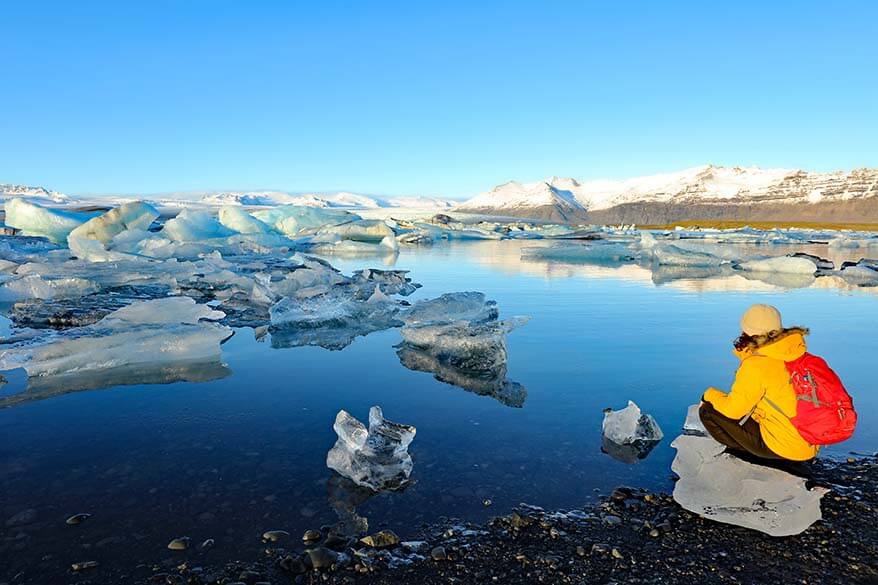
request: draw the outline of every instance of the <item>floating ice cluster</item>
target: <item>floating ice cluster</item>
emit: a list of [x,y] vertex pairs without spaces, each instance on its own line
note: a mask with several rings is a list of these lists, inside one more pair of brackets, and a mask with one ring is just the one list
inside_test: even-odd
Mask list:
[[[797,230],[780,230],[762,231],[745,228],[737,230],[679,230],[664,232],[632,232],[626,229],[620,232],[606,228],[589,241],[556,243],[548,246],[522,248],[522,260],[534,262],[602,265],[609,266],[636,265],[651,271],[653,281],[658,284],[682,280],[722,281],[733,278],[784,288],[823,286],[837,288],[878,287],[878,260],[862,259],[856,263],[840,262],[838,268],[835,262],[800,250],[785,253],[772,251],[827,245],[823,249],[831,253],[854,250],[867,252],[874,250],[878,256],[878,238],[871,234],[854,234]],[[754,244],[761,253],[753,255]]]

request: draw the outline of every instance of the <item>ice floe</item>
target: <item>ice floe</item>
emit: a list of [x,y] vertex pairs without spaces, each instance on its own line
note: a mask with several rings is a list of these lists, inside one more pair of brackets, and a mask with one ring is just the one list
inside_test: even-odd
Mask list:
[[5,203],[5,224],[10,227],[18,229],[26,236],[42,236],[55,243],[64,243],[69,233],[74,229],[95,215],[94,213],[83,213],[54,208],[50,208],[19,198],[12,198]]
[[671,467],[679,479],[674,486],[673,499],[685,509],[709,519],[753,529],[775,536],[785,536],[799,534],[821,518],[820,500],[828,490],[821,487],[807,488],[805,479],[778,469],[745,461],[725,452],[726,448],[704,432],[703,426],[694,423],[698,405],[689,408],[683,434],[677,437],[670,445],[678,451]]
[[94,324],[66,330],[62,333],[46,330],[40,334],[4,340],[0,354],[0,370],[23,368],[31,380],[43,380],[43,387],[48,379],[60,389],[66,386],[89,387],[81,378],[105,385],[95,374],[107,372],[117,384],[122,379],[138,381],[131,376],[132,370],[145,378],[154,377],[156,371],[168,375],[176,367],[183,373],[189,370],[216,369],[220,361],[220,344],[232,335],[232,330],[213,322],[225,315],[186,297],[172,297],[134,303],[110,313]]
[[407,449],[417,433],[415,427],[389,421],[384,418],[381,408],[374,405],[369,412],[369,429],[343,409],[338,412],[333,428],[339,438],[327,455],[326,463],[329,468],[359,485],[376,491],[399,489],[407,484],[414,464]]

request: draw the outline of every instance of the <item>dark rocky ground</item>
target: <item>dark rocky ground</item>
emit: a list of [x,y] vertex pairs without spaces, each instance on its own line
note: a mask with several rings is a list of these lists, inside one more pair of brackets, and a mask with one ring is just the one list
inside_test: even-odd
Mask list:
[[[813,480],[834,490],[823,499],[823,519],[799,536],[779,538],[706,520],[680,509],[668,495],[621,487],[602,503],[583,510],[549,511],[523,504],[511,515],[494,518],[484,525],[469,525],[453,519],[407,532],[401,544],[393,533],[378,533],[369,544],[326,535],[305,545],[298,535],[275,534],[277,541],[267,543],[261,557],[213,566],[199,562],[201,543],[194,543],[163,565],[139,565],[122,572],[98,566],[69,572],[69,584],[130,583],[254,584],[259,583],[343,584],[522,583],[580,584],[643,583],[766,583],[841,584],[878,582],[878,456],[835,463],[821,459],[812,465]],[[0,584],[19,582],[12,575]]]

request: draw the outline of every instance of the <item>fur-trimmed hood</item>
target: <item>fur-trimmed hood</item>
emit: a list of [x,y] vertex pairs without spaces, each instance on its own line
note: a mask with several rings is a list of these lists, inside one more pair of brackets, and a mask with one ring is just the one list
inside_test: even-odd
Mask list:
[[741,360],[756,356],[766,357],[786,362],[795,360],[807,351],[807,347],[804,338],[808,333],[807,328],[797,327],[791,327],[764,335],[747,337],[743,338],[744,346],[738,344],[732,351]]
[[752,336],[745,340],[745,344],[743,350],[755,351],[768,345],[779,341],[794,334],[798,334],[803,337],[809,334],[809,329],[802,327],[795,326],[776,331],[774,331],[764,335]]

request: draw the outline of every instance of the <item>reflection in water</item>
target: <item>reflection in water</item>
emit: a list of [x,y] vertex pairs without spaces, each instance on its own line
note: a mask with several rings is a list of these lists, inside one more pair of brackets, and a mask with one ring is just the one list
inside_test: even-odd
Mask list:
[[0,408],[7,407],[79,391],[106,389],[111,387],[144,384],[168,384],[178,382],[206,382],[224,378],[233,373],[226,365],[217,360],[209,361],[188,361],[141,363],[98,370],[88,370],[52,376],[32,376],[27,379],[26,387],[23,391],[6,396],[0,395]]
[[334,473],[327,482],[327,497],[329,505],[338,517],[338,522],[330,529],[330,533],[348,537],[356,537],[366,533],[369,526],[367,518],[357,514],[357,508],[378,493],[372,489],[358,485],[351,480]]
[[482,396],[491,396],[504,405],[518,408],[522,407],[527,395],[527,390],[521,384],[506,379],[506,366],[505,361],[500,368],[485,372],[476,373],[460,369],[444,363],[429,353],[420,350],[404,343],[398,346],[397,353],[402,365],[411,370],[433,373],[437,380],[453,385]]
[[631,464],[635,463],[639,460],[645,459],[654,448],[660,441],[646,441],[640,440],[633,443],[623,444],[617,443],[604,436],[602,438],[601,451],[606,454],[617,460],[627,464]]
[[401,326],[402,322],[398,320],[392,314],[377,318],[354,323],[346,323],[340,326],[329,325],[318,327],[297,327],[271,328],[271,348],[280,349],[308,346],[316,346],[335,351],[348,347],[357,337],[366,336],[372,333]]

